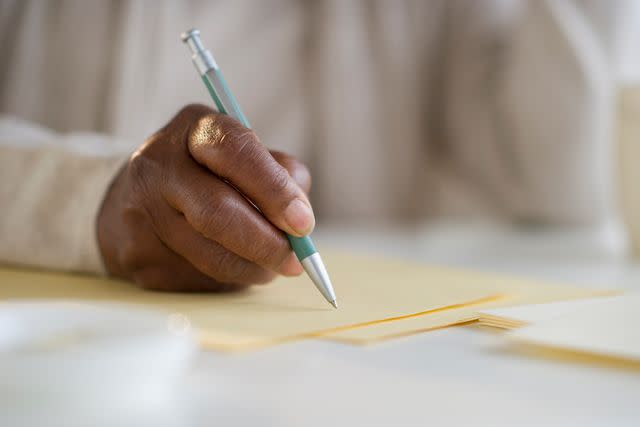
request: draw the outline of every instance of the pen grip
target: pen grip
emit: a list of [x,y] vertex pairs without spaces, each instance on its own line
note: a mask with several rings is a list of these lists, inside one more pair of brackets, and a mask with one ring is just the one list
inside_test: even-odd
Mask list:
[[300,261],[317,252],[317,250],[310,236],[300,237],[290,235],[286,235],[289,241],[293,250]]

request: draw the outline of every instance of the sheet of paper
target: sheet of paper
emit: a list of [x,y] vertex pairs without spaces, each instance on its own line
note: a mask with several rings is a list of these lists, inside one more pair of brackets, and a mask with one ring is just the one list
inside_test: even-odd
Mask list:
[[322,297],[305,275],[292,279],[280,278],[270,285],[254,287],[242,293],[219,294],[173,294],[144,291],[128,283],[91,277],[40,273],[6,269],[0,271],[0,299],[44,298],[112,301],[158,308],[171,314],[173,319],[182,317],[198,330],[204,345],[225,349],[240,349],[266,345],[276,342],[315,335],[320,332],[337,331],[350,327],[395,319],[453,306],[495,298],[497,293],[480,286],[473,286],[472,276],[460,275],[455,272],[403,262],[326,253],[323,257],[332,276],[340,308],[336,311]]
[[601,356],[640,361],[640,298],[640,293],[636,293],[617,297],[604,298],[600,301],[585,306],[514,331],[509,334],[510,338],[518,342],[565,350],[588,353]]
[[588,307],[591,305],[600,303],[603,298],[600,297],[596,298],[588,298],[576,300],[564,301],[513,306],[514,307],[484,308],[478,314],[480,323],[485,325],[508,329],[513,329],[540,322],[580,309]]
[[480,301],[476,303],[453,309],[421,316],[417,316],[392,322],[384,322],[364,327],[360,327],[326,334],[324,338],[357,344],[367,344],[407,335],[475,321],[479,319],[478,311],[496,307],[515,306],[525,304],[543,303],[553,301],[570,300],[610,294],[614,291],[600,290],[519,278],[468,271],[443,268],[439,268],[440,275],[454,278],[460,283],[466,283],[479,289],[484,289],[487,293],[503,296],[490,301]]

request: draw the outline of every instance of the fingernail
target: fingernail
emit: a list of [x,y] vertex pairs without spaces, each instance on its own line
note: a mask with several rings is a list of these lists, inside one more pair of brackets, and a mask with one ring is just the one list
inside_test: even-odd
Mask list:
[[289,226],[297,233],[303,236],[309,234],[313,229],[315,225],[315,219],[311,207],[303,201],[299,199],[295,199],[289,203],[284,213],[285,219]]
[[280,266],[279,270],[282,275],[289,276],[297,276],[303,273],[303,268],[301,264],[298,260],[295,254],[291,253]]

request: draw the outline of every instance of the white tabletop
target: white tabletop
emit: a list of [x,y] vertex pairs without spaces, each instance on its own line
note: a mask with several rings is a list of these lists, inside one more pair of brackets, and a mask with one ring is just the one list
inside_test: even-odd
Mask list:
[[[640,426],[640,371],[554,358],[536,358],[507,349],[498,332],[477,327],[457,327],[412,336],[368,347],[359,347],[318,340],[293,343],[241,354],[202,352],[172,395],[137,407],[118,416],[117,425],[192,426],[365,426],[530,426]],[[317,239],[319,246],[386,254],[426,262],[447,264],[565,281],[589,286],[604,285],[640,289],[640,266],[622,255],[618,234],[611,230],[514,230],[491,226],[465,226],[441,224],[429,227],[378,230],[374,233],[369,229],[320,230]]]

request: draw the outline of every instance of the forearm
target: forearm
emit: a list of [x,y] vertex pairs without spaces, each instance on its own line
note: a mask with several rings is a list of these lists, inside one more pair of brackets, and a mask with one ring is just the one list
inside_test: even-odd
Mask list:
[[95,220],[104,195],[113,177],[127,156],[127,146],[119,144],[107,137],[94,134],[78,134],[60,135],[26,123],[10,119],[0,119],[0,204],[2,211],[0,218],[0,262],[54,269],[97,273],[104,271],[95,236]]

